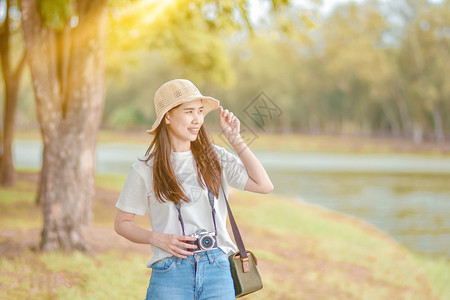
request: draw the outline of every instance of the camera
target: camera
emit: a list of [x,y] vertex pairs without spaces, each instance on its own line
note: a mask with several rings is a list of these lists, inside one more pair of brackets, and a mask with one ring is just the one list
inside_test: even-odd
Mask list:
[[216,234],[213,232],[208,232],[208,231],[204,229],[200,229],[195,232],[189,235],[189,236],[197,238],[197,240],[195,241],[188,241],[188,243],[195,245],[197,245],[198,249],[191,250],[195,253],[200,252],[217,249],[217,243]]

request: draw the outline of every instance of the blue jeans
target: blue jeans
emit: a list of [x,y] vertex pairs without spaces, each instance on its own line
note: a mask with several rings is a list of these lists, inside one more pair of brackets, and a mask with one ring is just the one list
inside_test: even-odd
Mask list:
[[233,280],[231,275],[230,266],[227,255],[220,249],[210,251],[197,253],[185,259],[178,258],[174,256],[155,262],[152,266],[152,273],[149,286],[147,292],[146,300],[163,300],[167,299],[172,300],[179,300],[190,299],[194,300],[207,299],[220,299],[224,300],[235,299],[235,294]]

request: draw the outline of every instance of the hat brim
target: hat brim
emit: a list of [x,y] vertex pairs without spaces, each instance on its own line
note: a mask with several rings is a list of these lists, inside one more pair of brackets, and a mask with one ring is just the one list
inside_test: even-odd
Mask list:
[[189,102],[195,100],[202,100],[203,108],[203,115],[205,116],[210,112],[218,108],[220,104],[220,101],[212,97],[206,96],[202,96],[200,97],[197,95],[194,96],[185,98],[178,101],[172,103],[172,105],[159,114],[158,118],[155,121],[150,129],[145,131],[149,134],[154,136],[155,132],[155,131],[160,124],[165,114],[173,108],[184,103]]

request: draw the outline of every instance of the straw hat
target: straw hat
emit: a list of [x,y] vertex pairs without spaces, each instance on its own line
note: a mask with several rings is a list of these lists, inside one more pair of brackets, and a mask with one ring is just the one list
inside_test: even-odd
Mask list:
[[195,85],[191,81],[184,79],[174,79],[162,85],[156,92],[154,98],[154,102],[156,115],[156,119],[151,128],[146,132],[149,134],[154,134],[155,129],[158,127],[165,114],[171,109],[183,103],[198,99],[202,100],[203,108],[203,114],[204,116],[209,112],[218,108],[220,103],[218,100],[208,96],[203,96]]

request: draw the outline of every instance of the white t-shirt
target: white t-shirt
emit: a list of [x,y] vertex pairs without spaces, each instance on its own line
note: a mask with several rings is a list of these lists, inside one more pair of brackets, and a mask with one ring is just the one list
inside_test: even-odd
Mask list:
[[[139,160],[133,164],[115,207],[123,211],[140,215],[144,215],[148,209],[152,231],[169,234],[183,234],[178,217],[178,212],[173,202],[169,201],[163,203],[156,199],[153,189],[153,158],[146,163]],[[199,229],[204,229],[214,233],[214,226],[211,209],[209,202],[207,189],[202,189],[197,178],[196,164],[191,150],[184,152],[171,152],[171,159],[172,167],[179,182],[190,202],[182,202],[181,211],[185,228],[185,234],[189,235]],[[246,168],[238,157],[232,154],[222,147],[213,145],[218,157],[222,170],[222,182],[224,191],[228,195],[227,188],[228,184],[237,189],[243,190],[249,177]],[[226,229],[227,211],[225,200],[220,188],[219,199],[215,198],[216,222],[218,235],[217,240],[219,248],[228,254],[237,250]],[[152,245],[153,256],[147,263],[147,267],[151,267],[152,263],[172,255]]]

